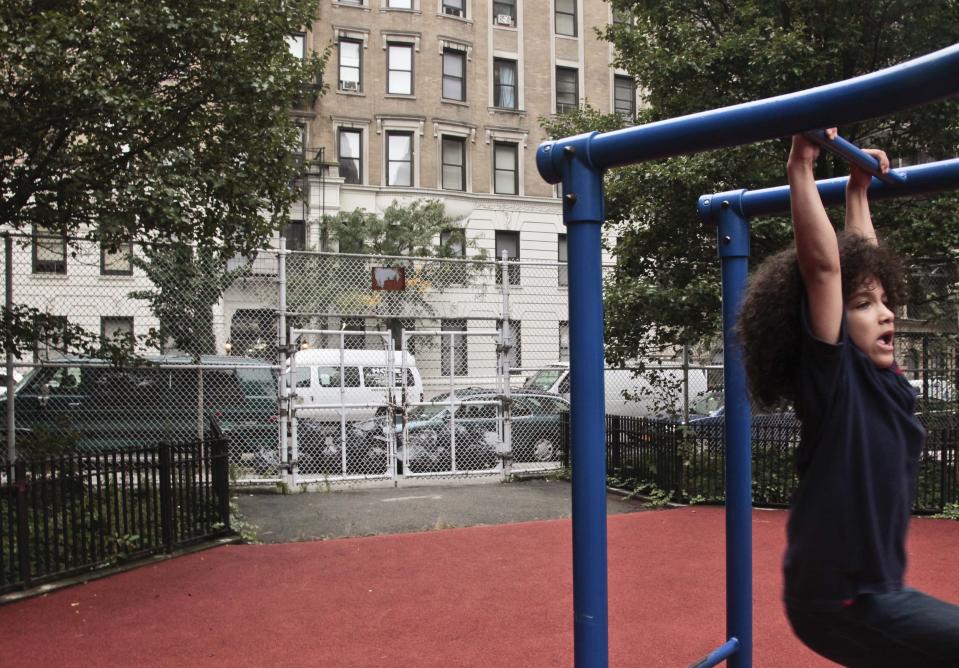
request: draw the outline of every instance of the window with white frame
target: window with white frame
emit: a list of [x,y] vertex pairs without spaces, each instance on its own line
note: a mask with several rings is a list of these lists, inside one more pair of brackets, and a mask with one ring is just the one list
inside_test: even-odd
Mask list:
[[446,48],[443,53],[442,98],[447,100],[466,101],[466,53],[462,51]]
[[619,114],[625,119],[629,121],[635,120],[635,100],[636,92],[634,78],[623,75],[614,75],[614,112]]
[[388,0],[387,5],[390,9],[404,9],[409,10],[413,9],[413,5],[412,0]]
[[440,242],[441,252],[443,256],[465,258],[466,254],[466,234],[464,229],[460,228],[449,228],[440,232]]
[[[495,259],[498,263],[502,260],[504,251],[506,252],[507,261],[520,259],[520,237],[519,232],[513,231],[504,231],[500,230],[495,232]],[[520,264],[509,264],[508,269],[509,285],[520,285]],[[497,264],[496,279],[496,284],[502,284],[502,275],[501,266]]]
[[493,192],[497,194],[515,195],[519,194],[518,163],[518,145],[512,142],[496,141],[493,145],[494,158],[493,163]]
[[516,24],[516,0],[494,0],[492,6],[492,21],[494,26],[509,27],[514,27]]
[[290,53],[292,56],[298,59],[304,59],[306,55],[306,35],[303,33],[295,33],[287,37],[287,42]]
[[576,0],[555,0],[555,31],[557,35],[573,36],[577,36],[576,17]]
[[556,67],[556,114],[562,114],[568,111],[577,109],[579,101],[578,90],[578,70],[566,67]]
[[302,251],[306,250],[306,226],[304,220],[289,220],[285,226],[284,231],[286,249],[292,251]]
[[106,245],[101,245],[101,262],[100,271],[101,275],[133,275],[132,257],[133,253],[133,242],[119,245],[115,250]]
[[558,261],[560,264],[558,267],[558,286],[568,286],[568,268],[567,264],[568,260],[567,234],[558,234]]
[[52,232],[47,228],[35,225],[33,229],[32,244],[32,267],[33,273],[44,273],[67,274],[67,244],[65,235]]
[[387,47],[387,65],[388,69],[387,86],[387,94],[413,95],[413,44],[389,43]]
[[362,154],[362,131],[354,128],[339,128],[337,146],[338,150],[339,172],[346,184],[359,184],[363,183]]
[[442,13],[449,16],[454,16],[464,18],[466,18],[466,9],[465,0],[442,0]]
[[442,182],[442,188],[448,190],[466,191],[466,138],[444,135],[441,142]]
[[493,63],[494,77],[494,107],[513,109],[518,109],[517,62],[513,59],[495,58]]
[[569,321],[560,321],[558,326],[559,340],[559,361],[569,361]]
[[358,40],[339,38],[338,45],[339,68],[338,75],[338,87],[340,91],[357,92],[362,91],[361,64],[362,43]]
[[130,340],[134,335],[134,317],[110,316],[101,316],[100,320],[101,328],[101,338],[107,341],[117,343],[121,343]]
[[386,136],[387,186],[393,186],[410,187],[414,185],[413,180],[413,133],[408,131],[387,131]]
[[[441,375],[446,376],[454,375],[459,376],[464,376],[468,374],[468,356],[467,335],[441,335]],[[460,332],[467,330],[467,323],[465,319],[442,319],[441,324],[441,332]]]

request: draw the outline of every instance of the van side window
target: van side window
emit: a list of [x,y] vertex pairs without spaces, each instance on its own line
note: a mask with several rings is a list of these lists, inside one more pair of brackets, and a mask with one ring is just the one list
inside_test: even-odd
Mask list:
[[341,386],[351,388],[356,387],[360,387],[360,382],[359,368],[354,366],[346,366],[342,368],[344,373],[342,384],[340,378],[340,366],[317,367],[318,380],[321,387],[339,387]]
[[[386,367],[363,367],[363,381],[364,387],[385,387]],[[394,387],[402,386],[400,367],[395,367],[393,374],[394,381],[391,385]],[[407,368],[406,373],[407,380],[405,386],[412,387],[415,385],[414,377],[411,369]]]
[[294,387],[299,388],[310,388],[310,367],[296,367],[294,373]]

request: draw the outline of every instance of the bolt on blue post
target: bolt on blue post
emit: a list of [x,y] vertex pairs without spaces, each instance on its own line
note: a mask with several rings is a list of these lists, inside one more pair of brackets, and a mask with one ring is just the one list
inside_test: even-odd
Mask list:
[[554,162],[560,169],[563,192],[563,214],[569,246],[569,308],[571,399],[571,436],[574,630],[574,655],[576,668],[602,668],[608,665],[608,606],[604,360],[604,326],[601,255],[601,235],[604,218],[603,171],[589,163],[588,141],[591,135],[584,135],[580,141],[564,147],[561,159],[551,155],[552,146],[541,146],[537,160]]

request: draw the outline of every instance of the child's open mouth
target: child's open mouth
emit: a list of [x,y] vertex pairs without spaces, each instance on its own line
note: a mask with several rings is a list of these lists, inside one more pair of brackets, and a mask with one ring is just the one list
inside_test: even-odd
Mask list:
[[894,332],[890,331],[891,332],[887,332],[880,336],[879,343],[884,347],[892,348],[894,336]]

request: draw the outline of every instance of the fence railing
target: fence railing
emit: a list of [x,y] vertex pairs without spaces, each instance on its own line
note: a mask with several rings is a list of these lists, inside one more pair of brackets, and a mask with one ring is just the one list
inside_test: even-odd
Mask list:
[[226,439],[211,439],[201,442],[156,445],[19,460],[4,469],[0,484],[0,592],[29,587],[42,582],[184,546],[196,541],[230,533],[228,445]]
[[[722,503],[725,498],[725,450],[722,418],[696,425],[632,417],[608,415],[606,419],[607,472],[610,477],[654,486],[670,494],[674,502]],[[753,505],[772,507],[786,507],[799,484],[795,468],[795,455],[799,442],[799,423],[792,414],[754,416],[752,428]],[[928,432],[926,445],[919,462],[918,483],[914,511],[918,513],[941,512],[946,505],[959,502],[959,414],[952,412],[920,416]],[[562,427],[563,466],[570,466],[569,447],[569,416],[565,413]]]

